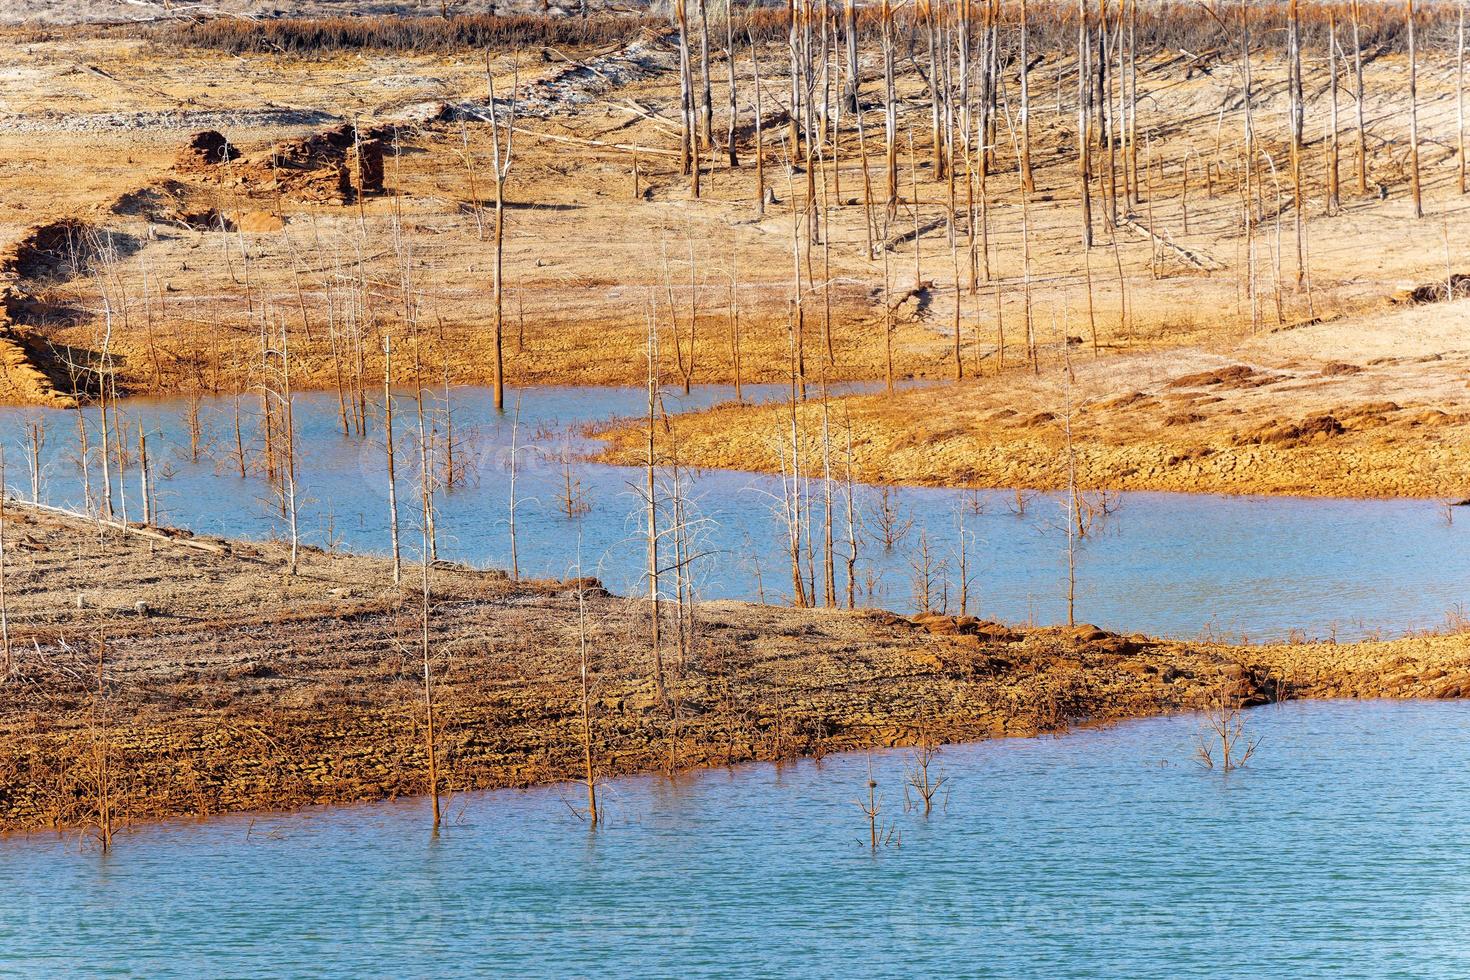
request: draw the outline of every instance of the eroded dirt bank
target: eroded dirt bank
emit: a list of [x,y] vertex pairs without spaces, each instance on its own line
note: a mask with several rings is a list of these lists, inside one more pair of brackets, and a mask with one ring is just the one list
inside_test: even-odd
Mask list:
[[[292,579],[281,547],[206,542],[203,548],[156,540],[9,505],[6,523],[6,583],[12,662],[0,693],[0,830],[86,826],[95,819],[99,778],[106,778],[119,825],[166,817],[393,797],[425,790],[420,597],[412,570],[398,589],[384,560],[308,553]],[[664,626],[672,709],[653,695],[647,606],[594,591],[588,595],[592,732],[598,776],[763,760],[855,748],[1038,733],[1087,720],[1121,719],[1198,706],[1227,685],[1250,704],[1281,697],[1457,697],[1470,690],[1470,633],[1357,644],[1237,647],[1114,636],[1091,628],[1016,630],[990,623],[713,603],[698,606],[697,639],[681,665],[671,617]],[[431,643],[439,726],[440,776],[448,790],[521,785],[576,777],[581,769],[577,594],[566,583],[513,584],[498,574],[437,567],[432,574]]]

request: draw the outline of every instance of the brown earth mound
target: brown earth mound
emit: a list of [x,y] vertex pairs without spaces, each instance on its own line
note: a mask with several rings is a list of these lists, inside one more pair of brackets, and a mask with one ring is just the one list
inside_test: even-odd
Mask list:
[[1277,376],[1258,371],[1246,365],[1233,365],[1223,368],[1184,375],[1170,381],[1165,387],[1170,389],[1216,386],[1231,388],[1241,388],[1258,387],[1277,380]]
[[238,148],[231,144],[224,135],[216,131],[210,130],[194,133],[179,154],[174,168],[183,171],[191,171],[216,166],[237,159],[241,154]]
[[298,200],[346,203],[354,199],[356,190],[366,193],[380,192],[383,185],[383,133],[376,130],[357,130],[350,124],[344,124],[303,138],[283,141],[265,150],[244,158],[238,166],[251,188],[274,190]]
[[88,233],[91,227],[76,219],[70,218],[31,227],[18,241],[0,250],[0,274],[20,279],[31,279],[53,274],[79,262],[89,252]]
[[1417,304],[1443,302],[1448,298],[1459,299],[1470,297],[1470,274],[1452,274],[1448,279],[1419,285],[1408,292],[1403,300]]
[[1294,446],[1335,437],[1347,430],[1333,415],[1323,415],[1305,419],[1298,423],[1270,423],[1250,430],[1237,436],[1234,440],[1235,445],[1255,445]]
[[356,199],[357,194],[374,194],[383,191],[385,142],[390,132],[383,127],[359,130],[348,122],[305,136],[280,141],[264,149],[245,154],[218,131],[205,131],[194,134],[180,152],[174,166],[176,171],[213,181],[235,183],[248,193],[280,195],[299,201],[344,204]]

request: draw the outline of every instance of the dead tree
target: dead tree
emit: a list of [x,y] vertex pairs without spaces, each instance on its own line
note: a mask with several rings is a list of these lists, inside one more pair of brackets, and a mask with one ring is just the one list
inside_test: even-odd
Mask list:
[[659,541],[656,474],[656,425],[659,385],[657,328],[656,317],[650,303],[646,349],[647,373],[646,461],[647,551],[647,573],[649,585],[651,645],[654,662],[654,680],[656,697],[661,704],[666,698],[660,630],[659,561]]
[[1299,290],[1306,276],[1303,218],[1302,180],[1301,175],[1304,121],[1304,107],[1300,45],[1300,20],[1297,0],[1291,0],[1288,10],[1288,80],[1288,114],[1293,193],[1292,201],[1296,252],[1296,283]]
[[1420,163],[1417,106],[1417,54],[1414,4],[1413,0],[1406,0],[1406,14],[1409,68],[1408,92],[1409,103],[1410,151],[1409,157],[1410,167],[1411,195],[1413,206],[1413,214],[1416,219],[1424,217],[1420,177]]
[[702,127],[702,147],[707,152],[712,151],[714,146],[713,127],[713,107],[711,73],[711,50],[707,0],[698,0],[698,11],[700,22],[700,78],[701,92],[699,105]]
[[519,446],[519,432],[520,398],[518,394],[512,418],[512,442],[508,458],[509,471],[507,519],[511,567],[510,572],[512,581],[519,581],[518,544],[516,518],[518,505],[517,492],[517,469],[518,457],[523,447]]
[[738,150],[736,140],[738,118],[736,73],[735,68],[735,48],[733,24],[733,4],[726,0],[725,9],[725,53],[727,62],[728,82],[728,91],[726,145],[729,166],[733,169],[739,166]]
[[1461,0],[1458,10],[1457,32],[1456,89],[1457,156],[1458,168],[1458,189],[1463,196],[1467,191],[1467,166],[1464,91],[1465,45],[1465,0]]
[[890,218],[895,214],[898,202],[898,155],[896,73],[895,69],[896,47],[894,32],[894,10],[891,0],[882,0],[880,15],[881,19],[881,41],[883,60],[885,119],[886,205]]
[[1021,133],[1020,142],[1019,166],[1023,195],[1029,195],[1035,191],[1034,175],[1032,170],[1029,107],[1029,96],[1028,7],[1027,0],[1020,0],[1019,45],[1020,78],[1019,107],[1018,113]]
[[105,668],[106,640],[100,634],[97,639],[96,688],[92,707],[93,753],[96,806],[97,810],[95,833],[100,850],[105,856],[112,850],[114,829],[114,807],[111,762],[112,752],[109,735],[109,720],[106,701]]
[[387,481],[393,582],[395,586],[401,583],[401,558],[396,480],[394,432],[394,401],[391,389],[392,355],[391,332],[384,332],[384,408]]
[[[284,320],[279,320],[278,346],[269,345],[263,324],[261,337],[263,361],[268,368],[278,364],[273,370],[274,377],[266,376],[261,387],[262,404],[266,409],[263,425],[267,438],[266,458],[268,477],[274,472],[274,488],[279,500],[282,515],[287,518],[291,544],[288,565],[289,575],[298,574],[299,544],[296,440],[288,329]],[[282,428],[278,434],[282,442],[278,449],[272,434],[277,424]],[[268,318],[268,311],[262,307],[262,319]],[[276,454],[282,454],[284,458],[277,461]]]
[[1222,671],[1205,711],[1205,728],[1196,734],[1196,759],[1203,768],[1216,769],[1226,775],[1246,765],[1259,745],[1259,739],[1248,736],[1241,714],[1241,699]]
[[151,468],[147,448],[146,431],[144,425],[140,422],[138,429],[139,472],[142,515],[144,526],[152,526],[155,520],[151,484]]
[[1351,15],[1352,38],[1354,50],[1356,132],[1357,195],[1362,196],[1367,194],[1367,151],[1365,122],[1362,47],[1360,39],[1360,11],[1359,0],[1352,0],[1350,7]]
[[1329,85],[1330,91],[1327,182],[1327,212],[1334,215],[1340,209],[1340,176],[1338,70],[1338,49],[1336,33],[1335,11],[1328,8]]
[[935,761],[939,753],[938,744],[926,734],[921,736],[919,745],[912,753],[906,775],[905,797],[907,802],[907,790],[912,789],[922,803],[924,816],[931,815],[934,800],[948,779],[936,766]]
[[427,757],[429,791],[432,811],[432,826],[436,832],[441,823],[437,754],[435,734],[435,708],[431,662],[430,616],[431,606],[430,570],[432,562],[430,537],[432,524],[433,496],[428,468],[420,472],[420,497],[422,510],[421,529],[421,578],[420,643],[425,715],[425,746]]
[[1080,518],[1076,466],[1076,452],[1073,437],[1072,377],[1068,345],[1064,331],[1062,347],[1068,359],[1066,379],[1064,383],[1064,450],[1067,478],[1066,525],[1067,547],[1067,585],[1066,590],[1067,626],[1075,626],[1077,552],[1080,534]]
[[487,50],[486,74],[489,93],[492,148],[492,172],[494,179],[494,230],[493,293],[494,311],[493,366],[494,405],[497,412],[504,412],[504,362],[503,353],[504,334],[503,271],[505,208],[505,193],[513,159],[514,126],[518,94],[518,65],[513,80],[512,94],[502,123],[497,108],[493,78]]
[[4,659],[4,672],[0,679],[0,684],[7,683],[14,673],[14,667],[9,628],[8,605],[6,590],[5,507],[8,491],[5,480],[4,448],[0,445],[0,652]]
[[678,32],[677,41],[679,61],[681,124],[680,156],[683,173],[691,177],[691,195],[696,198],[700,196],[699,179],[700,168],[697,129],[697,114],[694,90],[687,7],[686,0],[674,0],[674,14]]
[[578,611],[582,740],[585,785],[587,794],[587,819],[590,826],[597,827],[600,818],[597,803],[595,775],[593,765],[590,699],[590,675],[585,580],[581,574],[580,547],[579,543],[578,578]]
[[754,139],[756,202],[756,219],[764,218],[767,193],[765,183],[764,169],[763,112],[763,103],[758,55],[753,34],[747,29],[747,36],[750,48],[754,106]]
[[1090,103],[1092,91],[1089,61],[1090,45],[1089,41],[1087,0],[1078,0],[1077,74],[1078,78],[1077,132],[1079,196],[1083,249],[1091,249],[1093,242],[1092,203],[1090,186],[1091,178],[1091,146],[1092,136],[1090,125],[1092,108]]

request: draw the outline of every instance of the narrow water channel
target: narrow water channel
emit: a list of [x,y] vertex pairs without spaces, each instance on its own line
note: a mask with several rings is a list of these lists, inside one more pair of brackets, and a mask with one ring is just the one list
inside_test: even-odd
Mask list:
[[[1129,493],[1083,542],[1078,555],[1077,617],[1110,629],[1192,637],[1205,633],[1254,641],[1291,635],[1348,638],[1438,627],[1470,603],[1470,513],[1450,523],[1436,502],[1281,498]],[[646,394],[638,388],[533,388],[511,394],[520,414],[494,415],[486,390],[467,388],[451,391],[458,485],[437,495],[438,556],[485,566],[509,567],[510,460],[516,460],[516,554],[523,576],[567,576],[579,566],[624,594],[643,590],[646,559],[643,471],[581,462],[587,425],[644,412]],[[969,613],[1016,622],[1054,623],[1065,620],[1065,515],[1056,495],[1015,493],[860,486],[855,495],[859,542],[854,591],[857,604],[913,612],[927,586],[931,605],[957,612],[962,591]],[[287,524],[257,463],[262,443],[258,398],[240,401],[240,425],[250,473],[242,479],[235,460],[235,399],[132,400],[123,405],[124,419],[147,430],[160,520],[200,532],[256,539],[285,536]],[[790,601],[792,590],[780,477],[708,470],[689,478],[687,514],[696,587],[702,597]],[[377,405],[366,437],[342,435],[336,394],[310,392],[295,399],[302,532],[308,543],[380,555],[389,548],[383,438]],[[0,442],[7,448],[7,483],[17,496],[31,495],[27,456],[30,426],[44,425],[38,495],[47,502],[78,508],[85,502],[75,412],[8,409],[0,412]],[[411,399],[398,399],[397,447],[405,540],[416,545],[417,424]],[[730,390],[706,386],[689,395],[665,393],[670,412],[698,409],[732,397]],[[94,408],[88,411],[93,496],[100,489],[99,422]],[[141,513],[135,460],[122,487],[132,519]],[[808,484],[810,515],[820,528],[825,496],[819,480]],[[847,553],[845,498],[837,491],[837,551]],[[753,398],[780,398],[785,387],[747,388]],[[838,558],[838,593],[846,600],[845,564]],[[967,586],[961,589],[959,543],[963,535]]]

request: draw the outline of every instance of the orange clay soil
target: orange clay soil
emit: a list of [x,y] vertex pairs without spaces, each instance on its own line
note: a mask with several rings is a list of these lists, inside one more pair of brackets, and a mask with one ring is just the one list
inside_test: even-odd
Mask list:
[[[1372,58],[1367,72],[1368,195],[1356,194],[1354,139],[1343,133],[1343,203],[1329,216],[1325,199],[1324,86],[1308,86],[1309,147],[1304,157],[1303,264],[1299,269],[1289,185],[1280,185],[1283,66],[1269,55],[1258,60],[1255,232],[1244,235],[1236,66],[1159,54],[1140,68],[1141,184],[1110,231],[1097,187],[1094,249],[1080,249],[1070,86],[1053,106],[1050,57],[1035,69],[1032,120],[1037,188],[1023,209],[1007,130],[986,186],[972,277],[964,179],[954,192],[959,215],[950,229],[950,184],[932,179],[923,81],[910,69],[902,77],[900,200],[892,213],[866,207],[853,119],[832,130],[841,167],[817,165],[815,236],[807,232],[805,170],[787,173],[777,106],[766,103],[765,179],[776,200],[758,218],[748,58],[736,59],[743,95],[738,168],[714,152],[695,200],[674,159],[678,58],[667,37],[640,32],[621,45],[490,58],[497,92],[521,91],[507,214],[504,311],[507,375],[513,384],[642,384],[651,322],[657,327],[658,374],[665,383],[733,382],[738,349],[742,381],[785,381],[795,361],[809,382],[885,378],[895,378],[967,381],[833,405],[833,418],[852,421],[857,474],[866,479],[1044,487],[1062,482],[1064,338],[1075,369],[1074,434],[1083,486],[1276,493],[1459,496],[1467,493],[1465,305],[1405,301],[1460,270],[1467,200],[1456,191],[1452,59],[1437,49],[1424,53],[1420,80],[1426,220],[1411,218],[1404,152],[1406,62],[1394,55]],[[384,334],[395,333],[397,382],[481,384],[491,376],[491,142],[481,55],[376,52],[227,56],[109,33],[18,39],[0,86],[0,238],[20,248],[37,225],[83,221],[79,262],[10,266],[0,344],[0,400],[67,405],[76,389],[95,390],[108,323],[110,363],[122,392],[220,392],[259,384],[263,326],[290,330],[297,388],[377,387]],[[270,149],[356,120],[388,141],[383,193],[334,197],[335,177],[273,171]],[[773,468],[775,413],[726,410],[680,424],[683,457],[698,464]],[[881,188],[881,91],[874,64],[865,62],[864,103],[872,181]],[[179,159],[190,133],[219,129],[245,156],[217,166]],[[784,47],[762,49],[768,96],[783,70]],[[625,432],[613,451],[628,459],[634,444]]]
[[[1463,250],[1454,158],[1441,145],[1455,125],[1446,53],[1426,51],[1420,73],[1427,220],[1410,218],[1402,144],[1404,62],[1394,55],[1373,59],[1368,70],[1369,194],[1357,196],[1350,140],[1343,136],[1344,203],[1329,217],[1323,199],[1324,152],[1314,130],[1304,164],[1306,254],[1310,260],[1298,288],[1292,216],[1265,160],[1284,160],[1279,134],[1264,122],[1284,115],[1279,63],[1259,61],[1256,233],[1242,234],[1235,66],[1219,61],[1209,73],[1169,52],[1140,66],[1140,127],[1146,131],[1134,204],[1120,203],[1116,234],[1095,199],[1097,246],[1080,249],[1070,87],[1054,107],[1051,57],[1035,69],[1031,128],[1037,189],[1023,210],[1005,126],[977,228],[973,290],[963,170],[954,195],[958,216],[951,235],[949,183],[932,179],[925,86],[910,66],[901,79],[900,201],[891,215],[865,207],[860,149],[851,117],[835,130],[840,168],[818,164],[815,236],[793,215],[807,208],[805,171],[787,174],[778,107],[765,102],[765,182],[777,199],[757,218],[749,58],[736,59],[741,92],[739,168],[713,152],[696,201],[674,160],[678,57],[667,38],[638,33],[622,46],[491,57],[497,93],[509,93],[518,74],[522,102],[508,187],[504,305],[508,375],[513,384],[641,383],[650,315],[660,331],[660,372],[665,381],[732,382],[737,321],[743,380],[781,380],[788,370],[793,318],[809,378],[882,379],[887,369],[888,306],[897,378],[949,378],[956,316],[966,371],[988,370],[1023,359],[1028,305],[1035,344],[1054,360],[1064,332],[1109,355],[1233,343],[1245,333],[1347,314],[1376,319],[1392,296],[1444,277],[1446,258]],[[111,355],[125,391],[241,390],[256,380],[262,320],[287,323],[302,388],[379,375],[383,332],[419,332],[422,371],[437,382],[482,383],[490,377],[491,147],[481,55],[362,52],[228,56],[110,33],[17,42],[0,88],[0,241],[18,241],[31,226],[64,218],[85,221],[110,245],[110,260],[15,280],[33,303],[15,325],[39,356],[93,366],[105,332],[104,294],[112,313]],[[391,130],[384,191],[361,202],[300,193],[293,177],[261,165],[271,146],[354,121]],[[218,129],[246,158],[216,167],[175,166],[191,132]],[[881,93],[874,65],[865,63],[864,100],[871,179],[882,194]],[[784,69],[784,44],[762,50],[768,101]],[[0,398],[36,402],[33,386],[0,382]],[[1311,85],[1308,119],[1321,119],[1327,96]],[[444,104],[463,107],[457,120],[434,119]],[[717,92],[714,132],[724,133],[725,108]],[[870,258],[866,240],[874,235],[889,246]],[[65,380],[64,362],[42,372]]]
[[[990,487],[1058,488],[1066,486],[1068,411],[1077,478],[1081,488],[1345,496],[1420,496],[1464,500],[1470,489],[1470,307],[1464,300],[1449,305],[1409,306],[1374,317],[1318,324],[1250,339],[1224,349],[1189,348],[1095,358],[1085,344],[1072,349],[1070,375],[1065,361],[1048,357],[1037,376],[1027,372],[863,397],[831,398],[825,409],[826,430],[839,476],[846,476],[849,430],[854,478],[871,481]],[[672,437],[659,431],[660,455],[674,448],[688,465],[775,470],[792,436],[789,407],[725,405],[701,414],[675,418]],[[796,412],[807,460],[819,461],[825,414],[817,388]],[[646,432],[636,426],[609,431],[608,460],[636,464],[646,458]]]
[[[425,792],[420,596],[415,568],[394,588],[385,560],[305,552],[298,577],[287,576],[283,547],[128,533],[11,504],[5,522],[10,659],[0,684],[0,831],[87,826],[95,820],[100,757],[119,825],[168,817],[377,799]],[[1022,735],[1200,706],[1226,694],[1252,704],[1285,697],[1459,697],[1470,691],[1470,633],[1423,636],[1387,642],[1240,647],[1116,636],[1088,627],[1023,630],[967,619],[788,609],[729,602],[699,604],[694,645],[682,658],[672,644],[673,618],[664,625],[670,702],[654,697],[647,605],[592,589],[587,593],[593,755],[597,777],[774,759],[846,749]],[[569,583],[511,583],[501,574],[441,566],[433,569],[430,626],[441,780],[445,792],[575,779],[582,773],[577,595]]]

